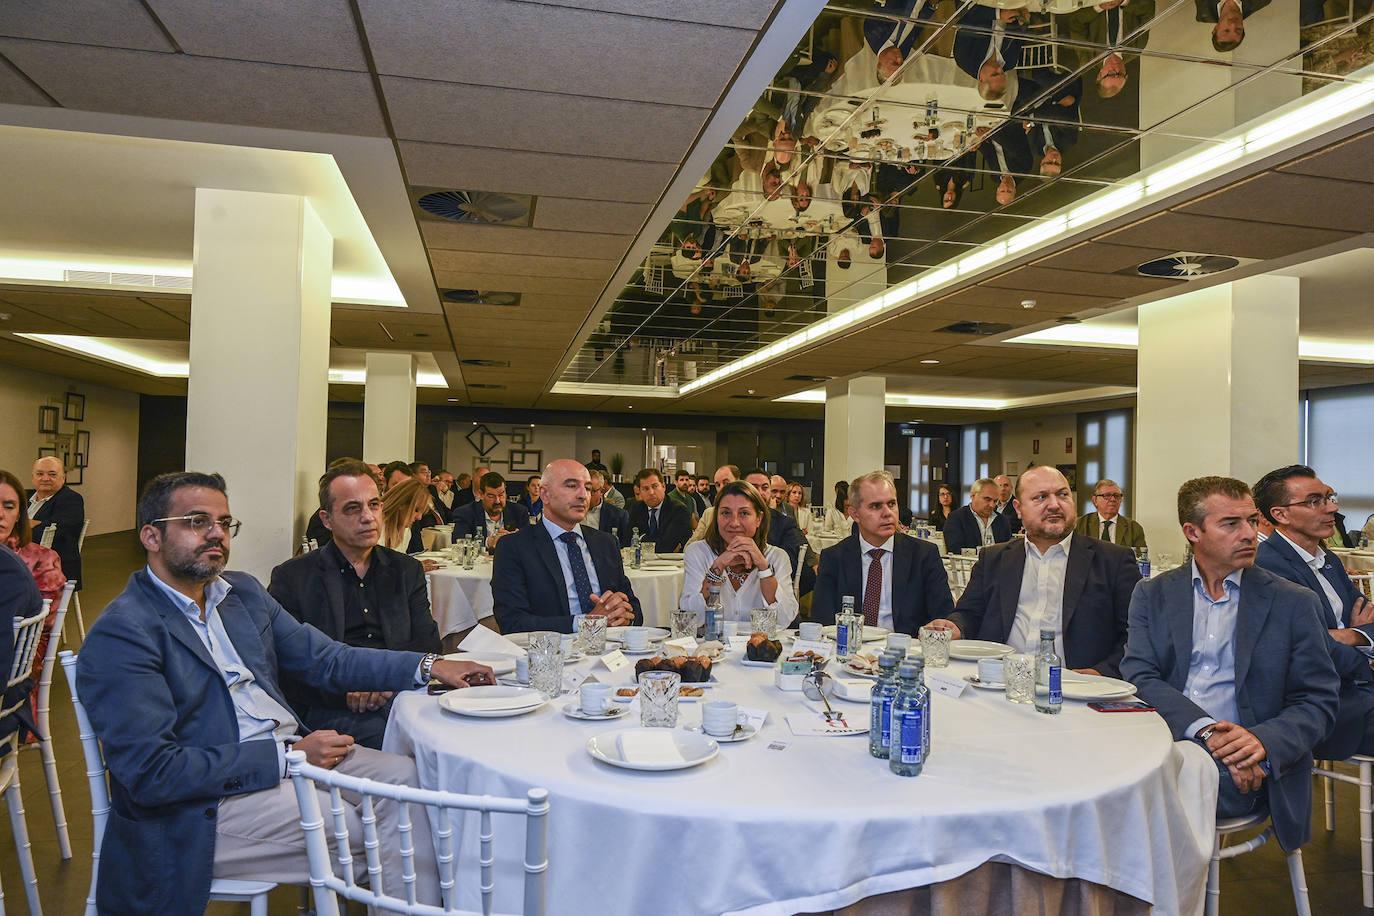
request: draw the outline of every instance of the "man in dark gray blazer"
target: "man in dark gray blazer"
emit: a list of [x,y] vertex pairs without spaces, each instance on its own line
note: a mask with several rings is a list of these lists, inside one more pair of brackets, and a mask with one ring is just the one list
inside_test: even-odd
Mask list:
[[1193,549],[1193,562],[1141,583],[1131,601],[1129,637],[1121,673],[1138,687],[1140,698],[1157,708],[1177,741],[1196,740],[1213,756],[1218,770],[1218,818],[1241,817],[1268,808],[1278,841],[1285,850],[1297,849],[1310,838],[1312,749],[1336,723],[1339,680],[1326,647],[1316,595],[1253,565],[1256,551],[1256,509],[1247,484],[1231,478],[1207,477],[1186,481],[1179,490],[1178,510],[1183,532]]
[[63,572],[67,579],[77,581],[77,590],[81,590],[82,570],[80,547],[80,537],[85,521],[84,499],[81,495],[66,484],[65,468],[58,458],[48,456],[39,459],[33,464],[32,475],[33,489],[30,493],[29,516],[32,523],[32,539],[36,542],[41,541],[46,527],[51,524],[57,526],[51,545],[60,558]]
[[996,511],[999,493],[998,485],[990,478],[981,478],[974,482],[970,489],[970,503],[953,511],[945,522],[942,532],[947,554],[958,555],[964,548],[977,548],[1010,541],[1014,533],[1007,518]]
[[610,486],[603,472],[592,469],[589,473],[587,513],[584,523],[598,530],[615,535],[621,547],[629,546],[632,537],[627,511],[608,502],[605,498]]

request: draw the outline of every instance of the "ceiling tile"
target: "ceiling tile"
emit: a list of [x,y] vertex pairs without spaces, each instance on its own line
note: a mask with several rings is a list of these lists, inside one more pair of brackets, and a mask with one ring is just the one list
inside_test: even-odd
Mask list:
[[1374,184],[1311,176],[1271,172],[1264,173],[1177,208],[1178,212],[1287,225],[1359,232],[1374,231]]
[[61,2],[6,2],[0,17],[0,35],[47,41],[152,51],[171,52],[176,51],[138,0],[61,0]]
[[1279,171],[1313,175],[1351,181],[1374,182],[1374,174],[1368,166],[1374,155],[1374,131],[1368,131],[1342,143],[1280,167]]
[[447,270],[497,274],[512,274],[532,276],[608,280],[618,262],[555,257],[461,252],[437,249],[431,252],[431,262],[435,270]]
[[457,250],[589,258],[603,260],[618,260],[623,257],[632,240],[620,235],[557,231],[512,227],[468,225],[430,220],[421,220],[420,227],[426,247]]
[[1036,298],[1038,309],[1045,309],[1063,313],[1070,313],[1099,307],[1115,301],[1112,297],[1096,295],[1083,295],[1006,287],[976,286],[959,291],[940,301],[948,301],[1001,308],[1017,308],[1024,298]]
[[340,0],[235,0],[231,3],[207,3],[182,0],[146,0],[186,54],[324,68],[367,71],[367,64],[348,3]]
[[779,0],[694,0],[690,3],[684,3],[679,0],[544,0],[549,5],[601,10],[626,14],[739,27],[753,29],[762,29]]
[[1347,239],[1351,233],[1335,231],[1274,225],[1260,222],[1230,220],[1175,212],[1165,212],[1103,235],[1104,239],[1113,243],[1194,251],[1260,259],[1276,258]]
[[1056,268],[1095,273],[1112,273],[1131,268],[1150,260],[1173,253],[1178,249],[1148,248],[1111,244],[1089,241],[1032,263],[1039,267]]
[[538,201],[534,216],[535,228],[584,232],[615,233],[633,235],[639,232],[652,209],[649,205],[551,198],[543,198]]
[[1167,281],[1135,276],[1105,275],[1037,267],[1022,267],[994,278],[981,285],[987,287],[1025,289],[1036,291],[1072,293],[1092,292],[1118,299],[1122,299],[1179,285],[1178,281]]
[[25,77],[23,73],[14,67],[4,58],[0,58],[0,104],[19,104],[51,107],[53,103]]
[[436,280],[441,288],[492,290],[524,292],[545,292],[598,297],[605,286],[605,280],[573,280],[522,275],[503,275],[474,273],[465,271],[435,270]]

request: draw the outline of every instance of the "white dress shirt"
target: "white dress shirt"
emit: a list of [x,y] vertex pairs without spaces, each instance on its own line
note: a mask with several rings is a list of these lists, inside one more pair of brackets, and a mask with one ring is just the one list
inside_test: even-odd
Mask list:
[[600,521],[601,507],[604,503],[599,503],[595,507],[588,509],[585,519],[583,523],[589,527],[600,530]]
[[[751,571],[737,590],[727,574],[721,583],[721,601],[726,620],[749,622],[751,610],[767,608],[775,611],[779,627],[788,627],[798,614],[798,601],[792,583],[792,571],[787,553],[779,547],[768,545],[763,551],[765,559],[774,572],[777,584],[774,602],[770,604],[763,598],[757,569]],[[689,544],[684,553],[684,582],[679,607],[705,614],[706,601],[701,592],[706,573],[714,562],[716,555],[709,543],[703,540]]]
[[992,527],[998,516],[995,512],[989,519],[985,520],[975,512],[973,515],[979,527],[982,546],[990,546],[996,543]]
[[[1293,548],[1299,557],[1312,571],[1335,618],[1337,629],[1345,629],[1345,624],[1343,620],[1344,608],[1342,600],[1332,584],[1321,571],[1328,558],[1327,552],[1318,544],[1318,555],[1312,555],[1281,531],[1276,529],[1276,533]],[[1374,654],[1374,645],[1367,634],[1359,630],[1354,630],[1362,639],[1364,644],[1357,647],[1367,654]]]
[[28,507],[28,516],[31,520],[40,507],[48,501],[52,497],[42,497],[35,491],[31,497]]
[[[570,546],[559,539],[567,531],[547,516],[543,516],[542,523],[552,539],[557,553],[568,599],[570,613],[574,616],[583,614],[581,596],[577,594],[571,564],[568,553]],[[577,544],[580,549],[590,582],[592,593],[600,595],[601,589],[596,570],[585,539],[579,527],[572,529],[577,534]]]
[[1194,560],[1191,564],[1193,594],[1192,647],[1183,695],[1200,707],[1207,715],[1197,719],[1185,729],[1185,734],[1193,738],[1202,728],[1219,720],[1239,723],[1235,676],[1235,639],[1241,591],[1241,570],[1234,571],[1223,579],[1223,597],[1215,600],[1205,590],[1200,572]]
[[892,619],[892,578],[895,535],[881,544],[871,544],[863,536],[862,531],[858,538],[861,563],[860,594],[858,598],[858,609],[862,610],[870,568],[875,559],[869,555],[871,550],[879,549],[884,552],[878,560],[881,564],[882,576],[877,625],[890,630],[894,629]]
[[1019,651],[1033,653],[1038,650],[1041,628],[1047,628],[1056,631],[1055,649],[1062,659],[1064,655],[1062,625],[1063,598],[1067,562],[1073,535],[1071,534],[1042,553],[1028,538],[1025,543],[1025,564],[1015,617],[1008,642]]

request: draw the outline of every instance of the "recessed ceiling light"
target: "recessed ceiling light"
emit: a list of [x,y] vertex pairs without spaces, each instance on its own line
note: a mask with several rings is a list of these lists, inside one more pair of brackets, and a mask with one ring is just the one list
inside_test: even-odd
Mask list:
[[530,423],[529,426],[531,428],[535,428],[535,424],[534,423]]
[[1037,300],[1033,299],[1025,299],[1020,302],[1022,309],[1034,309],[1037,304]]
[[591,430],[593,426],[589,425],[585,427],[587,428],[585,429]]
[[749,388],[748,390],[747,388],[747,393],[751,395],[755,394],[755,389],[751,388]]
[[645,428],[641,428],[641,431],[647,431],[647,429]]
[[472,425],[475,426],[477,425],[477,421],[472,421]]
[[448,398],[447,400],[450,402],[455,402],[459,401],[459,398]]
[[935,359],[924,359],[919,362],[924,365],[932,365],[939,364],[941,360]]
[[633,405],[627,405],[627,409],[633,409]]

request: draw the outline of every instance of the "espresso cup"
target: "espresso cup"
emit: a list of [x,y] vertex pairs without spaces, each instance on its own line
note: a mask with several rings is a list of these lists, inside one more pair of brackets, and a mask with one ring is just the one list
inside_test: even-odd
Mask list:
[[736,726],[738,715],[738,709],[735,703],[727,701],[712,701],[705,704],[702,709],[703,730],[708,734],[720,737],[732,735]]
[[799,638],[805,640],[819,640],[822,636],[822,625],[817,622],[801,622],[798,627]]
[[1002,683],[1004,679],[1004,660],[1000,658],[980,658],[978,662],[978,677],[980,681],[995,684]]
[[579,693],[580,707],[583,713],[589,715],[605,715],[611,701],[612,686],[604,683],[588,683],[581,686]]
[[649,641],[647,631],[641,628],[636,628],[632,627],[623,631],[623,636],[625,647],[631,651],[642,651],[647,649]]

